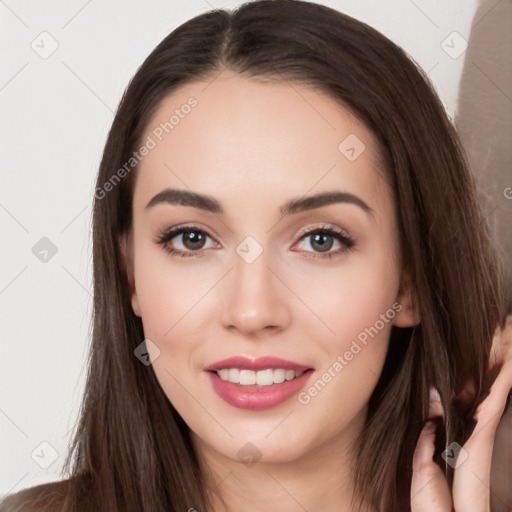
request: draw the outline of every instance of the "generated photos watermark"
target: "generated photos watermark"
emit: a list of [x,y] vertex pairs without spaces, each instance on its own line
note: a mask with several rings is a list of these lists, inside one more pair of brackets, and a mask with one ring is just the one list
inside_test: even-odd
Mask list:
[[306,405],[325,388],[328,383],[332,381],[354,358],[358,354],[367,346],[370,337],[372,340],[403,308],[400,303],[396,302],[386,312],[380,315],[378,320],[371,326],[366,328],[357,335],[357,339],[353,340],[349,348],[342,355],[338,355],[335,361],[320,376],[308,389],[298,394],[298,399],[299,403]]
[[97,187],[94,194],[96,199],[100,200],[104,198],[108,192],[112,191],[143,159],[146,156],[164,139],[166,135],[172,132],[179,124],[198,104],[197,98],[191,97],[186,102],[179,107],[181,108],[176,108],[167,121],[161,123],[152,130],[151,135],[147,136],[143,144],[132,155],[101,187]]

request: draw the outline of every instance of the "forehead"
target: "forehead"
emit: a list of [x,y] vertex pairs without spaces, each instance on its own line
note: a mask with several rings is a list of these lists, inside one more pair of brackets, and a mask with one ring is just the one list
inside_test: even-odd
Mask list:
[[229,72],[224,72],[210,81],[190,83],[180,87],[161,101],[146,128],[142,141],[152,148],[139,164],[136,189],[146,197],[162,188],[175,185],[200,191],[221,193],[231,191],[262,193],[268,196],[286,190],[286,196],[303,195],[312,189],[346,188],[353,192],[380,188],[383,182],[384,168],[375,136],[348,110],[332,98],[303,84],[288,82],[264,83]]

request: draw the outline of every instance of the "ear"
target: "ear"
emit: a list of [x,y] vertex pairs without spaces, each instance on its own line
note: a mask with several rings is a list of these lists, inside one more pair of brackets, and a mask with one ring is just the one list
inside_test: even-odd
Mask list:
[[396,301],[401,307],[396,309],[397,313],[394,318],[392,324],[398,327],[412,327],[419,324],[421,321],[420,307],[416,288],[415,287],[410,274],[407,270],[403,270],[402,277]]
[[141,318],[140,308],[137,296],[134,276],[133,253],[133,243],[131,234],[126,235],[120,235],[118,241],[121,258],[128,284],[132,308],[135,315]]

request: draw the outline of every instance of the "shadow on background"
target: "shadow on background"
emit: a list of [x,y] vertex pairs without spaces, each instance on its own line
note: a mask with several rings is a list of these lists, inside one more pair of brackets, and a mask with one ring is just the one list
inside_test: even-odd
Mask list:
[[[471,167],[478,184],[481,204],[495,242],[500,254],[508,292],[508,309],[512,310],[512,0],[482,0],[479,5],[474,17],[460,85],[458,111],[455,122],[468,156]],[[508,512],[512,510],[512,407],[509,399],[509,405],[502,418],[497,432],[492,462],[491,481],[491,512]]]

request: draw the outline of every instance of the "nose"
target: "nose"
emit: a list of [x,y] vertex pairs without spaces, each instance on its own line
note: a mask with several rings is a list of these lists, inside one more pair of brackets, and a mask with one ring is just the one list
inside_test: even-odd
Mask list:
[[228,275],[221,292],[222,321],[225,328],[251,337],[258,336],[261,331],[280,332],[288,327],[291,316],[289,306],[291,299],[290,294],[282,279],[278,277],[279,272],[271,268],[269,259],[265,250],[252,264],[235,254],[234,267]]

